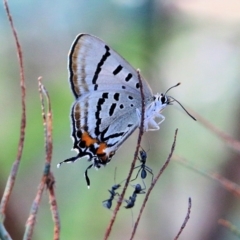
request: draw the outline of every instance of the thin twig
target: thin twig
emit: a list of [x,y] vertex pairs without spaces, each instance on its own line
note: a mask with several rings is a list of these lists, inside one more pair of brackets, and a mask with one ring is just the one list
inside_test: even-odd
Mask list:
[[10,175],[7,182],[3,196],[1,200],[0,209],[0,214],[2,215],[2,219],[4,220],[6,211],[7,204],[8,204],[11,193],[14,186],[15,181],[19,166],[22,155],[23,148],[24,144],[25,133],[26,121],[26,116],[25,95],[25,80],[23,62],[23,58],[22,53],[21,46],[19,42],[16,30],[15,30],[13,22],[8,5],[6,0],[4,0],[4,4],[8,19],[12,30],[16,45],[17,49],[17,54],[19,63],[20,71],[20,79],[21,95],[22,111],[21,122],[20,133],[20,137],[18,147],[18,151],[16,159],[12,167]]
[[[54,223],[54,240],[59,240],[60,238],[60,220],[59,213],[57,205],[56,197],[54,189],[54,184],[50,184],[49,186],[48,184],[49,197],[49,201],[51,208],[52,216]],[[51,182],[53,182],[52,180]]]
[[144,209],[149,196],[151,192],[159,178],[162,174],[168,165],[169,163],[175,148],[177,135],[178,131],[178,129],[175,130],[174,140],[171,149],[170,153],[166,161],[162,167],[159,171],[157,175],[154,179],[146,194],[142,205],[138,216],[133,228],[132,234],[131,235],[130,240],[132,240],[136,232],[140,219]]
[[145,97],[143,91],[142,81],[139,70],[137,70],[139,82],[140,92],[141,93],[142,107],[141,121],[140,124],[138,137],[136,149],[134,155],[133,161],[132,161],[128,176],[125,182],[125,184],[123,188],[123,190],[120,196],[116,206],[113,212],[113,215],[110,221],[105,233],[104,240],[107,240],[110,235],[112,228],[113,225],[115,221],[116,217],[121,205],[124,198],[125,193],[130,181],[130,179],[134,169],[138,155],[139,150],[143,133],[144,133],[144,126],[145,106]]
[[1,200],[0,207],[0,235],[1,239],[8,240],[12,239],[6,230],[3,224],[5,219],[6,213],[7,204],[8,204],[15,182],[15,181],[19,167],[20,162],[22,155],[24,143],[25,136],[26,120],[26,112],[25,97],[26,93],[25,86],[25,80],[23,63],[23,59],[21,47],[20,42],[19,42],[17,33],[14,26],[13,21],[8,4],[6,0],[3,1],[3,2],[5,9],[11,28],[14,38],[17,50],[17,53],[20,71],[20,79],[21,97],[22,113],[21,117],[20,130],[20,135],[19,139],[17,156],[15,161],[12,166],[10,174],[8,178],[6,186]]
[[200,115],[195,112],[193,110],[189,111],[199,120],[197,121],[204,125],[207,129],[211,130],[215,135],[228,145],[234,150],[238,152],[239,154],[240,150],[240,141],[237,140],[233,138],[233,137],[226,133],[222,131],[212,124],[207,120]]
[[219,219],[218,221],[218,225],[219,224],[223,226],[229,230],[234,234],[240,239],[240,229],[238,228],[230,222],[224,219]]
[[[54,189],[54,185],[55,181],[53,175],[50,171],[51,162],[52,154],[52,119],[51,104],[49,96],[44,86],[41,82],[41,77],[38,79],[39,83],[39,90],[41,103],[43,122],[44,127],[45,143],[46,160],[42,178],[38,188],[38,190],[31,209],[29,217],[26,224],[26,228],[24,236],[24,240],[28,240],[32,239],[33,231],[36,221],[37,214],[42,195],[46,185],[49,193],[49,200],[51,208],[54,225],[54,240],[58,240],[60,237],[60,220],[58,212],[57,203],[55,194]],[[48,106],[47,117],[45,113],[46,109],[44,104],[43,93],[47,100]]]
[[[32,239],[33,231],[36,221],[37,214],[39,206],[46,183],[50,169],[50,165],[48,162],[48,165],[45,164],[44,172],[40,183],[38,189],[37,193],[32,205],[28,219],[26,223],[26,227],[23,240],[28,240]],[[42,91],[43,91],[41,82],[41,78],[38,79],[39,87],[40,99],[41,103],[42,113],[44,129],[45,140],[46,158],[48,158],[48,154],[47,131],[47,127],[44,102],[43,97]],[[46,163],[48,160],[49,159],[46,159]]]
[[45,187],[46,176],[44,176],[41,181],[39,185],[37,193],[32,205],[29,216],[26,223],[26,227],[24,235],[23,240],[30,240],[32,239],[33,231],[36,221],[36,218],[37,214],[41,199],[43,191],[44,191]]
[[[42,83],[41,82],[41,78],[39,78],[39,87],[40,95],[42,102],[42,111],[44,114],[44,104],[41,92],[41,89],[47,100],[48,106],[47,119],[44,115],[42,119],[46,119],[45,123],[43,123],[47,126],[45,128],[46,156],[46,167],[51,164],[52,154],[52,150],[53,146],[52,141],[52,116],[51,103],[49,95],[46,89]],[[49,201],[51,209],[53,221],[54,223],[54,240],[56,240],[60,239],[60,220],[59,213],[57,205],[57,202],[54,189],[54,184],[55,182],[53,174],[50,171],[46,182],[49,195]]]
[[[50,164],[51,163],[52,155],[52,115],[50,98],[48,93],[41,81],[43,79],[40,77],[38,78],[39,88],[40,98],[41,104],[43,121],[45,137],[45,141],[46,157],[46,162]],[[47,114],[47,118],[45,112],[46,106],[45,108],[43,94],[45,95],[47,102],[48,109]]]
[[189,198],[188,201],[188,209],[187,214],[181,227],[177,235],[174,239],[175,240],[177,240],[185,227],[187,223],[190,218],[190,216],[192,204],[191,198]]

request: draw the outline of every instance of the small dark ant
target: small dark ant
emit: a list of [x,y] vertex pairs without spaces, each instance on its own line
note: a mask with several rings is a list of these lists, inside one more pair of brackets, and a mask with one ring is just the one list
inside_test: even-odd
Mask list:
[[135,185],[135,189],[132,195],[132,196],[129,197],[129,200],[125,200],[125,202],[128,204],[124,207],[127,209],[134,207],[137,196],[137,194],[142,194],[146,193],[142,190],[145,190],[146,186],[145,188],[145,184],[144,183],[144,188],[142,188],[140,184],[136,184],[138,185]]
[[152,181],[153,183],[153,178],[154,176],[152,170],[152,169],[147,166],[146,165],[147,155],[146,151],[142,150],[140,152],[140,159],[138,156],[138,159],[141,163],[141,165],[135,167],[134,169],[139,168],[140,168],[137,173],[136,177],[130,181],[134,181],[138,176],[141,171],[141,176],[142,180],[146,178],[147,174],[147,172],[151,174],[152,176]]
[[[115,196],[118,195],[118,196],[120,195],[116,192],[115,191],[122,186],[120,184],[116,184],[112,186],[111,190],[108,190],[110,194],[110,195],[109,199],[105,200],[102,202],[103,206],[109,209],[111,209],[112,204],[112,200],[113,201]],[[114,175],[114,183],[116,179],[115,180],[116,176],[116,172],[117,168],[115,168]]]
[[115,196],[118,195],[119,197],[119,194],[115,192],[121,185],[120,184],[116,184],[112,186],[111,190],[108,190],[110,194],[110,198],[106,200],[105,200],[102,202],[103,206],[109,209],[111,208],[112,204],[112,202]]

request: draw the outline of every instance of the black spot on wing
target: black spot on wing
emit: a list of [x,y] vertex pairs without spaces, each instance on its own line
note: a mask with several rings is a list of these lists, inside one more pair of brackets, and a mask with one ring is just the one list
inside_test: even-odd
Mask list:
[[105,47],[106,51],[105,53],[102,57],[98,64],[97,63],[97,67],[92,80],[92,83],[95,85],[97,81],[98,76],[100,73],[102,69],[102,67],[104,64],[104,63],[111,54],[110,53],[110,49],[106,44]]
[[96,122],[95,133],[97,137],[100,133],[99,129],[101,122],[100,113],[102,109],[102,105],[104,104],[105,100],[105,98],[99,98],[98,102],[96,106],[97,110],[95,113]]
[[131,79],[133,75],[130,73],[129,73],[125,79],[126,83],[127,82]]
[[117,75],[123,68],[120,64],[113,72],[114,75]]
[[97,137],[100,133],[99,129],[101,122],[100,113],[102,109],[102,105],[104,104],[106,98],[107,100],[108,98],[109,93],[107,92],[106,92],[102,94],[102,98],[99,98],[98,102],[96,106],[97,110],[95,113],[96,122],[95,133]]
[[108,98],[108,94],[110,93],[103,93],[102,97],[107,99]]
[[82,138],[82,134],[81,130],[78,130],[76,135],[80,140]]
[[119,98],[120,94],[119,93],[115,93],[114,96],[113,96],[116,101],[119,101]]
[[113,103],[110,108],[109,113],[110,116],[112,116],[117,105],[116,103]]
[[85,148],[86,146],[86,142],[85,141],[81,141],[79,144],[80,149],[81,148]]

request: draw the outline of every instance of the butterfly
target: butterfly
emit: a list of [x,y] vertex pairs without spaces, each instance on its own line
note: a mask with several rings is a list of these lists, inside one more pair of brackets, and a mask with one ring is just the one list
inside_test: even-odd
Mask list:
[[[71,113],[71,118],[73,145],[73,149],[77,151],[77,155],[59,163],[58,167],[65,162],[73,162],[81,158],[86,157],[92,162],[85,172],[85,177],[89,188],[90,182],[88,175],[88,169],[94,167],[98,169],[110,162],[115,153],[127,138],[140,126],[142,111],[142,99],[140,91],[139,76],[139,72],[132,67],[128,62],[112,49],[104,42],[97,37],[87,34],[80,34],[75,39],[70,49],[68,61],[69,79],[72,92],[75,97],[75,101],[72,106]],[[177,100],[172,97],[166,95],[170,89],[179,85],[180,83],[170,88],[164,93],[153,95],[151,88],[141,75],[145,107],[144,118],[144,131],[152,131],[160,129],[159,125],[163,122],[165,118],[161,113],[165,107],[176,101],[183,107]]]

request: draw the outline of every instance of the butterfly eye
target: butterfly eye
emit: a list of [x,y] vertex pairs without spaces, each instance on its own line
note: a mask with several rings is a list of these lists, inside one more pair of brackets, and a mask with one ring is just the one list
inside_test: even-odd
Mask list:
[[162,95],[161,98],[161,102],[162,104],[166,103],[167,97],[166,99],[165,95]]

